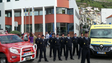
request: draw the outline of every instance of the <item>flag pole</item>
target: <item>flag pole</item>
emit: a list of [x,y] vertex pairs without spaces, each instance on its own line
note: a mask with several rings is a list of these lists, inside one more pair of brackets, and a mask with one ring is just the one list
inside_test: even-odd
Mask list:
[[25,34],[26,32],[26,7],[25,9]]
[[29,34],[30,32],[30,7],[29,9]]

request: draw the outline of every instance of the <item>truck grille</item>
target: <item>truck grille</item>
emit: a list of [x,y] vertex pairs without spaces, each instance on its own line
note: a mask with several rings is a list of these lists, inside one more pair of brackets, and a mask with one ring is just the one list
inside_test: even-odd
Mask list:
[[31,47],[29,48],[25,48],[24,47],[23,52],[29,52],[34,49]]
[[101,48],[100,46],[93,46],[94,50],[100,52],[109,52],[110,51],[110,47],[109,46],[105,46]]

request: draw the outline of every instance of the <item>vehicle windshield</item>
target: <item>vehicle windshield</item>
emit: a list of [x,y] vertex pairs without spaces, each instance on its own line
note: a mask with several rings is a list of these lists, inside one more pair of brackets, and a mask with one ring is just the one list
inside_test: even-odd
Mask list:
[[5,36],[0,36],[0,40],[2,44],[15,43],[19,42],[23,42],[23,40],[19,37],[16,35],[9,35]]
[[112,29],[92,29],[90,33],[90,38],[112,38]]

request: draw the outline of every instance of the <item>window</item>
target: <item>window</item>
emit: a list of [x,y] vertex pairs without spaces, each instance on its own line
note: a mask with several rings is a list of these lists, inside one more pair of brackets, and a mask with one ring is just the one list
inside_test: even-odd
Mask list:
[[43,32],[43,25],[41,24],[35,24],[35,32]]
[[14,1],[18,1],[20,0],[16,0]]
[[2,0],[0,0],[0,3],[2,3]]
[[0,25],[0,30],[1,28],[1,23]]
[[52,8],[47,8],[46,10],[46,14],[54,14],[54,9]]
[[10,2],[10,0],[7,0],[7,2]]
[[0,11],[0,18],[1,16],[1,9]]
[[56,11],[57,14],[67,14],[67,8],[57,8]]
[[72,15],[73,15],[73,8],[67,10],[67,14]]

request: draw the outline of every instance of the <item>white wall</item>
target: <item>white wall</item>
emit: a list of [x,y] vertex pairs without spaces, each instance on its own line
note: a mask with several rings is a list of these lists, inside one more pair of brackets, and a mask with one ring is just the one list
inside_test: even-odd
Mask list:
[[75,25],[74,23],[75,28],[74,29],[74,33],[78,33],[76,34],[79,35],[79,30],[76,30],[76,23],[79,27],[80,25],[79,24],[79,20],[76,16],[75,11],[76,10],[79,16],[79,11],[78,7],[76,3],[76,0],[69,0],[69,7],[74,9],[74,21]]
[[4,7],[4,3],[0,3],[0,7],[1,13],[0,22],[1,28],[5,30],[5,12]]
[[111,23],[112,25],[112,16],[110,19],[109,17],[106,21],[107,24]]
[[17,1],[13,0],[10,0],[10,2],[6,2],[6,0],[5,1],[5,10],[16,9],[24,8],[27,7],[25,8],[33,7],[37,7],[50,6],[55,6],[53,5],[57,6],[56,2],[54,1],[56,0],[21,0]]
[[101,11],[101,18],[103,23],[106,23],[106,18],[111,15],[112,15],[112,9],[106,8],[102,8]]

